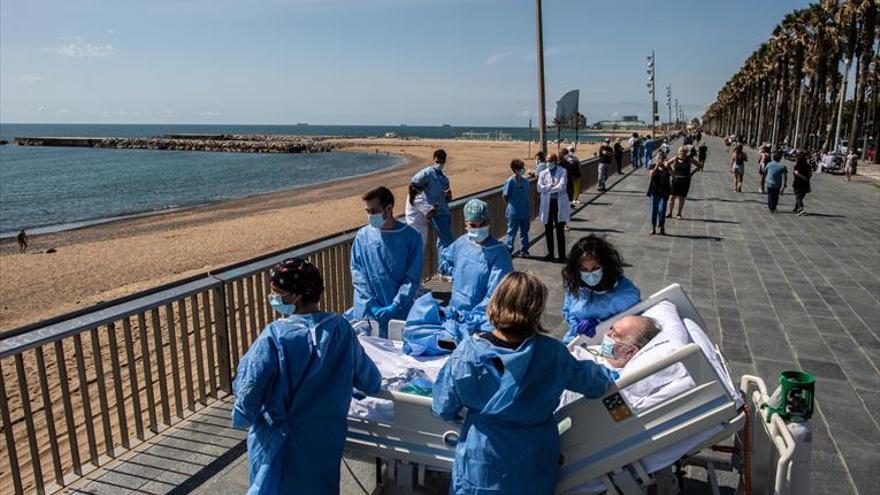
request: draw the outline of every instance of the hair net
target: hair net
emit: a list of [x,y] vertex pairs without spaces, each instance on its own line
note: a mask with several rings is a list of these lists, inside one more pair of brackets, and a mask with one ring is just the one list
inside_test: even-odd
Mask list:
[[465,221],[489,221],[489,205],[484,201],[477,199],[471,199],[466,204],[464,208],[464,215]]

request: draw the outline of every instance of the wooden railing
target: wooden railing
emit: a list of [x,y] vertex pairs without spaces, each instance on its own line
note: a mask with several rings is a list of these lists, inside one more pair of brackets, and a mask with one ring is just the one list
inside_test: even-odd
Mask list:
[[[7,332],[0,339],[0,420],[2,424],[0,467],[0,493],[53,493],[209,404],[232,393],[232,381],[240,359],[274,314],[267,301],[270,268],[287,257],[304,257],[316,265],[324,276],[326,289],[320,305],[324,311],[342,312],[352,305],[353,292],[349,261],[356,230],[351,230],[173,283]],[[505,205],[498,187],[455,200],[450,206],[454,234],[464,232],[462,209],[467,199],[478,198],[490,203],[493,236],[505,236]],[[426,247],[423,275],[426,280],[436,275],[437,255],[433,231]],[[597,183],[597,159],[581,161],[583,190]],[[538,195],[532,186],[530,199],[533,216],[538,212]],[[626,152],[624,165],[630,163]]]

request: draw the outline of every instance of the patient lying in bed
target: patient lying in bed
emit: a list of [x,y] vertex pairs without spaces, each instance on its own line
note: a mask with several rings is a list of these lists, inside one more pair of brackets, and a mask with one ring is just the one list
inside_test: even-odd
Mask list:
[[[582,360],[589,359],[618,370],[622,376],[633,372],[682,347],[693,341],[700,344],[707,356],[713,353],[711,344],[696,324],[696,334],[692,337],[673,304],[664,301],[659,303],[637,316],[626,316],[615,322],[606,335],[614,342],[609,358],[603,355],[602,346],[572,345],[571,352],[576,358]],[[402,344],[377,337],[367,337],[361,336],[362,347],[376,364],[383,377],[383,389],[399,391],[412,384],[433,382],[448,356],[409,356],[401,350]],[[628,404],[636,411],[645,409],[683,392],[695,385],[682,365],[676,364],[632,385],[621,391]],[[370,397],[360,400],[352,400],[349,416],[389,422],[393,419],[393,404],[388,400]],[[559,408],[579,398],[579,394],[566,391],[561,398]],[[418,390],[418,386],[403,391]]]

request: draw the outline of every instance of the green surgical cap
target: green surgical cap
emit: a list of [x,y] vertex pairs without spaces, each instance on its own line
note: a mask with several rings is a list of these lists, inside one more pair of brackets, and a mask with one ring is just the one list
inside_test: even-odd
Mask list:
[[464,208],[464,215],[465,221],[489,221],[489,205],[484,201],[477,199],[471,199],[466,204]]

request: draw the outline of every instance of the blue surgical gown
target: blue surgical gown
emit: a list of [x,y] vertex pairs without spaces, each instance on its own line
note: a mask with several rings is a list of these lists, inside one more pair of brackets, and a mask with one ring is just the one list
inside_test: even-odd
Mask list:
[[461,323],[468,333],[481,328],[486,328],[488,324],[486,313],[488,303],[495,289],[505,275],[513,270],[512,260],[507,248],[496,239],[491,237],[481,244],[471,241],[466,234],[460,237],[441,253],[439,272],[452,276],[452,295],[448,306],[455,311],[457,320]]
[[575,295],[566,290],[565,298],[562,309],[562,314],[568,326],[563,342],[568,343],[577,336],[576,331],[578,322],[590,318],[603,321],[631,307],[640,302],[640,291],[629,279],[621,274],[617,283],[612,289],[602,292],[594,291],[585,286],[581,287]]
[[507,202],[506,213],[506,218],[516,220],[531,219],[530,211],[529,196],[530,181],[515,175],[507,179],[503,187],[502,193]]
[[[353,320],[359,320],[372,315],[372,308],[385,307],[394,304],[397,308],[389,317],[396,319],[405,319],[412,305],[415,296],[420,286],[423,256],[423,248],[421,236],[415,229],[397,221],[393,230],[386,230],[365,226],[358,231],[351,250],[351,269],[354,288],[353,305],[345,314],[346,318]],[[380,336],[387,337],[387,322],[380,326]]]
[[377,393],[381,384],[381,375],[372,360],[366,355],[348,321],[336,314],[322,312],[306,315],[296,315],[270,323],[252,345],[240,362],[234,384],[235,400],[232,416],[233,427],[249,429],[247,438],[250,487],[248,494],[337,494],[339,489],[340,464],[347,430],[347,416],[353,387],[367,393]]
[[437,214],[442,216],[449,215],[449,212],[446,195],[446,190],[450,189],[450,182],[448,177],[433,164],[421,170],[412,178],[411,183],[419,187],[423,187],[427,201],[438,206]]
[[[461,342],[439,373],[433,389],[433,412],[445,420],[454,420],[464,408],[468,410],[456,449],[451,493],[456,495],[497,493],[512,494],[553,494],[555,486],[560,452],[559,437],[554,412],[558,405],[561,393],[566,389],[583,394],[587,398],[597,398],[605,394],[613,382],[610,370],[591,361],[577,361],[558,340],[542,335],[532,336],[514,350],[496,347],[478,335],[473,335]],[[495,364],[500,360],[503,372]]]

